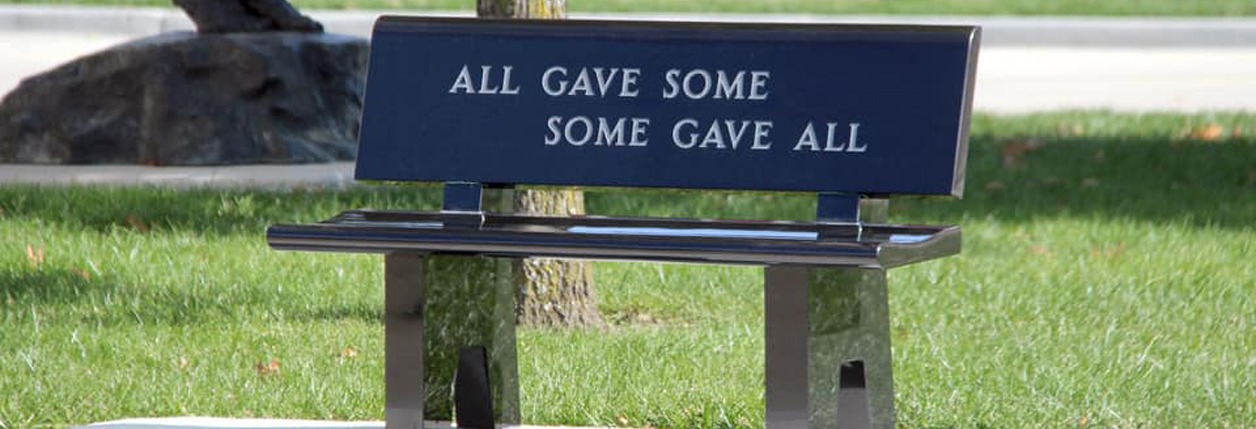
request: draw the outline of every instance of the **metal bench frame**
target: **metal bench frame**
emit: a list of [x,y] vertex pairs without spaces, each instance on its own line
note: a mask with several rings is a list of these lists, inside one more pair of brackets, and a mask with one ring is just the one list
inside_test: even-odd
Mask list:
[[[572,21],[554,23],[423,17],[384,17],[375,25],[356,179],[445,183],[441,212],[351,211],[315,225],[276,225],[267,232],[272,247],[284,250],[381,253],[385,255],[387,428],[421,428],[426,420],[457,419],[461,428],[520,423],[512,259],[537,257],[751,265],[764,267],[766,423],[769,428],[894,428],[894,411],[886,269],[960,252],[959,227],[885,225],[889,195],[962,196],[980,27],[964,26],[804,25]],[[818,198],[815,222],[696,220],[583,216],[539,217],[504,213],[515,185],[594,186],[813,192]],[[644,114],[661,124],[672,123],[670,142],[656,132],[654,142],[593,149],[566,136],[569,145],[539,140],[541,127],[577,113],[624,120]],[[761,96],[752,100],[667,99],[663,74],[698,67],[735,67],[742,73],[761,74]],[[619,67],[626,62],[643,77],[632,91],[627,76],[617,97],[593,98],[517,89],[565,66]],[[755,122],[754,141],[718,154],[677,139],[679,126],[700,117],[729,127],[759,115],[781,118]],[[760,124],[800,132],[759,147]],[[645,70],[653,70],[655,98],[636,97],[651,88]],[[814,134],[817,126],[826,135],[823,150]],[[855,147],[857,134],[877,145]],[[460,371],[452,384],[439,377],[455,370]],[[474,90],[470,70],[478,71],[480,90]],[[767,89],[769,69],[775,72],[776,87]],[[755,59],[750,62],[725,61],[731,57]]]
[[[278,250],[384,253],[385,257],[387,428],[423,428],[425,400],[430,393],[424,383],[424,316],[434,304],[424,294],[448,278],[431,274],[433,266],[457,264],[454,259],[547,257],[752,265],[764,266],[767,427],[772,428],[894,428],[894,409],[885,269],[959,253],[959,227],[905,226],[869,223],[870,217],[884,219],[886,201],[829,195],[821,197],[820,221],[808,223],[596,217],[542,217],[486,213],[476,210],[448,210],[441,212],[349,211],[317,225],[275,225],[268,230],[268,242]],[[494,333],[484,342],[493,370],[492,398],[498,424],[519,424],[518,379],[514,334],[514,284],[491,269],[466,275],[467,279],[484,283],[451,300],[483,300],[489,316],[477,322]]]

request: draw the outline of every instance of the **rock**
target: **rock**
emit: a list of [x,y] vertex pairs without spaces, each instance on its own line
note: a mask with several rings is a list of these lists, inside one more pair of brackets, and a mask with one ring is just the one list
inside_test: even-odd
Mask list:
[[173,3],[183,9],[194,22],[199,32],[206,33],[259,32],[273,31],[323,32],[322,25],[308,17],[301,14],[285,0],[173,0]]
[[124,44],[77,60],[25,80],[0,103],[0,162],[85,164],[210,165],[254,163],[300,163],[351,160],[355,155],[369,45],[365,39],[313,33],[248,33],[205,35],[168,33]]

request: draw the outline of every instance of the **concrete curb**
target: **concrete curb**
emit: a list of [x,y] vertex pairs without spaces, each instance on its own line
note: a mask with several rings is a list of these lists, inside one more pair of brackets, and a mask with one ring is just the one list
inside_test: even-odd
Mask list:
[[[572,18],[642,20],[823,23],[956,24],[976,24],[984,27],[983,46],[1162,47],[1256,47],[1256,18],[1038,17],[976,16],[830,16],[808,15],[666,14],[573,14]],[[192,29],[191,22],[175,8],[132,8],[30,5],[0,5],[0,31],[53,31],[110,33],[132,35],[146,35],[166,31]],[[324,23],[329,31],[367,37],[374,19],[384,13],[416,13],[412,11],[356,11],[310,10],[309,14]],[[421,15],[440,16],[470,16],[470,12],[425,12]]]
[[353,179],[354,163],[350,162],[321,164],[216,166],[204,167],[154,167],[123,165],[48,165],[0,164],[0,184],[20,184],[57,186],[76,185],[140,186],[156,186],[178,188],[236,188],[291,189],[295,187],[344,188],[357,186]]
[[[253,419],[210,418],[199,417],[173,417],[169,418],[151,418],[129,419],[91,424],[76,429],[383,429],[386,423],[380,421],[354,422],[321,421],[307,420]],[[555,426],[499,425],[499,429],[592,429]],[[441,422],[425,421],[423,429],[457,429],[449,422]]]

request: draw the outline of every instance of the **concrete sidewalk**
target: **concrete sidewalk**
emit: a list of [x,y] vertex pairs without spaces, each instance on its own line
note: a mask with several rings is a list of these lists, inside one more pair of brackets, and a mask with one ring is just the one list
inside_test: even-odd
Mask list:
[[352,161],[321,164],[221,166],[198,167],[156,167],[125,165],[48,165],[0,164],[0,183],[21,183],[55,185],[109,185],[132,186],[159,185],[181,188],[204,187],[221,188],[240,187],[270,189],[290,189],[296,187],[341,188],[354,186]]
[[[267,419],[241,419],[190,417],[174,417],[172,418],[140,418],[90,424],[76,429],[384,429],[385,425],[383,421],[350,422]],[[497,427],[501,429],[584,429],[582,428],[551,426],[512,425]],[[429,422],[424,423],[424,429],[458,429],[450,422]]]
[[[692,21],[857,22],[951,24],[980,24],[984,30],[974,108],[983,113],[1012,114],[1068,109],[1106,109],[1131,112],[1158,111],[1192,112],[1222,110],[1256,111],[1256,19],[1202,19],[947,17],[889,17],[770,15],[577,15],[572,18]],[[125,41],[162,32],[192,29],[191,22],[174,8],[104,8],[8,5],[0,7],[0,93],[7,93],[24,78],[78,57]],[[0,165],[0,183],[99,184],[161,184],[181,186],[344,186],[351,182],[351,164],[334,165],[158,168],[137,166],[30,166]],[[309,11],[331,31],[367,36],[372,22],[381,12]],[[439,14],[469,16],[467,12]]]

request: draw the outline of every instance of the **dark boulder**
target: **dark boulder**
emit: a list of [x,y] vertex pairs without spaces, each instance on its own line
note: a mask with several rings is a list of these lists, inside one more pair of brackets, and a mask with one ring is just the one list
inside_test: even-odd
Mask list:
[[319,23],[301,14],[285,0],[173,0],[173,3],[183,9],[194,22],[200,33],[221,33],[275,31],[322,32],[323,28]]
[[39,163],[103,163],[162,165],[202,165],[323,162],[354,158],[369,44],[363,39],[317,33],[269,33],[207,34],[170,33],[134,41],[82,58],[25,80],[0,103],[0,162]]

